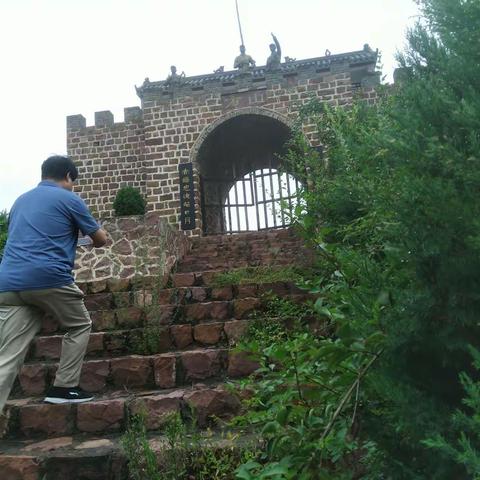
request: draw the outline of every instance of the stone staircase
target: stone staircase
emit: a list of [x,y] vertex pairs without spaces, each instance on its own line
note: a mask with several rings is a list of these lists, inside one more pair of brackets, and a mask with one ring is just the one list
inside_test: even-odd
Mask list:
[[46,317],[41,333],[35,340],[12,393],[0,431],[0,480],[126,479],[126,464],[119,445],[119,438],[126,426],[128,416],[144,410],[147,414],[147,428],[153,435],[160,430],[167,414],[175,412],[194,412],[199,428],[209,425],[212,418],[227,419],[239,412],[241,405],[238,397],[225,387],[225,381],[250,375],[258,366],[244,354],[230,350],[245,331],[251,312],[261,309],[261,295],[268,292],[301,300],[306,297],[294,284],[286,282],[217,286],[212,282],[218,273],[250,266],[281,266],[306,263],[309,253],[289,229],[272,232],[192,238],[190,251],[178,264],[167,285],[159,285],[156,278],[99,282],[82,285],[86,295],[86,305],[92,316],[93,326],[80,384],[85,390],[95,393],[95,401],[76,405],[49,405],[42,402],[44,393],[53,380],[60,355],[62,336],[54,322]]

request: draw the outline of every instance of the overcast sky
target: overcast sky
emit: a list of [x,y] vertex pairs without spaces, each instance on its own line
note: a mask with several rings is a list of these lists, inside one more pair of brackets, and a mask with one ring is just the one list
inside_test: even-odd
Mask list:
[[[142,84],[146,76],[152,81],[164,79],[173,63],[188,75],[209,73],[220,66],[231,69],[240,44],[236,18],[234,0],[0,0],[0,107],[0,209],[9,209],[17,196],[38,184],[41,162],[51,153],[66,153],[65,128],[65,115],[82,113],[87,119],[87,125],[93,124],[94,111],[112,110],[116,121],[123,121],[123,107],[141,105],[133,86]],[[283,54],[298,59],[322,56],[327,48],[334,54],[362,49],[365,43],[380,50],[388,82],[395,66],[394,51],[404,48],[406,27],[414,23],[418,12],[414,0],[238,0],[247,51],[262,66],[269,54],[270,32],[274,32],[280,41]]]

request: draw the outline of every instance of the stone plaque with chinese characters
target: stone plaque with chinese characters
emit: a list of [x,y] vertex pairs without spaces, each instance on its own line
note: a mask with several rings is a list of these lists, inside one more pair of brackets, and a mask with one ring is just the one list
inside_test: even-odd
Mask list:
[[190,230],[195,229],[196,224],[195,221],[195,203],[194,194],[193,171],[191,163],[179,164],[180,190],[181,222],[181,226],[182,230]]

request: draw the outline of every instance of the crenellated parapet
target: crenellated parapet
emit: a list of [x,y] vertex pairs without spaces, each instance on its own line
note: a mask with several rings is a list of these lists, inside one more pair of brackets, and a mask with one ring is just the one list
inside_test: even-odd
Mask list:
[[[170,223],[180,228],[180,185],[179,166],[192,163],[193,195],[195,230],[190,233],[199,234],[203,225],[205,199],[202,200],[202,181],[213,174],[227,175],[223,161],[232,163],[236,154],[252,159],[258,152],[258,161],[264,158],[261,148],[270,148],[298,117],[298,110],[313,98],[332,106],[349,105],[355,96],[374,103],[380,74],[376,69],[378,53],[366,45],[362,50],[339,54],[326,52],[325,56],[301,60],[292,59],[269,68],[263,66],[231,71],[220,69],[211,74],[191,76],[176,73],[176,68],[164,81],[151,81],[147,78],[136,90],[141,100],[141,107],[124,108],[124,121],[116,122],[113,114],[109,111],[96,111],[94,125],[88,126],[83,115],[67,116],[67,137],[68,151],[78,166],[80,174],[77,191],[100,217],[113,216],[113,201],[119,188],[129,185],[138,189],[145,195],[148,211],[153,211]],[[304,130],[311,144],[316,145],[315,128],[311,125],[304,125]],[[232,153],[225,145],[234,145]]]
[[124,121],[122,122],[115,123],[114,116],[112,112],[108,110],[95,112],[94,117],[95,121],[94,126],[87,127],[85,117],[80,114],[67,116],[66,122],[67,130],[78,130],[87,128],[98,127],[96,128],[110,127],[116,125],[122,125],[132,123],[141,123],[143,120],[143,112],[141,108],[137,106],[133,107],[128,107],[124,108]]
[[138,188],[141,192],[145,192],[144,148],[145,144],[143,117],[143,111],[139,106],[124,108],[124,121],[115,123],[114,114],[110,111],[99,111],[94,114],[95,124],[87,127],[85,116],[81,115],[72,115],[67,117],[67,149],[69,154],[75,162],[79,171],[76,189],[98,216],[105,217],[112,215],[112,207],[115,196],[119,189],[124,186],[131,186]]

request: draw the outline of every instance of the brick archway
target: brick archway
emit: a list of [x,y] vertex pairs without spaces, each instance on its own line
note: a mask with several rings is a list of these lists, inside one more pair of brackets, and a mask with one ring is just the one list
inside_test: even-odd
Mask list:
[[293,121],[284,115],[269,109],[260,107],[247,107],[240,109],[234,110],[218,118],[213,122],[205,127],[196,140],[190,152],[190,161],[194,166],[198,166],[198,154],[203,144],[209,136],[212,133],[220,126],[224,123],[236,117],[247,115],[253,115],[271,118],[281,123],[290,130],[293,128]]
[[[267,190],[273,199],[280,183],[279,158],[284,152],[284,146],[292,131],[292,122],[286,117],[271,110],[256,107],[235,110],[219,118],[204,129],[191,150],[191,161],[198,173],[200,198],[202,230],[204,234],[235,233],[242,231],[255,231],[261,228],[261,220],[256,221],[264,212],[267,216]],[[255,184],[261,179],[263,191],[257,193]],[[271,228],[279,228],[285,224],[275,220]],[[237,218],[237,228],[233,228],[232,217]],[[264,188],[264,180],[271,184],[271,188]],[[234,188],[234,200],[228,197]],[[262,203],[262,214],[258,209]],[[268,199],[269,208],[273,206]],[[244,221],[242,226],[240,215]]]

